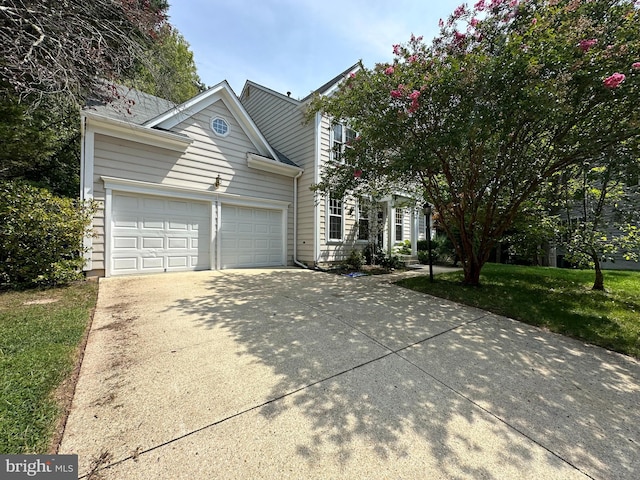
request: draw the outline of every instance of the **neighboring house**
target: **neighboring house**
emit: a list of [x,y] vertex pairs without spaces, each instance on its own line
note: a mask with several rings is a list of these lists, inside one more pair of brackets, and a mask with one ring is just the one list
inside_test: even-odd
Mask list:
[[[323,164],[340,159],[336,157],[354,133],[318,114],[313,122],[304,122],[304,113],[312,95],[299,101],[248,81],[239,99],[225,80],[178,107],[157,97],[119,87],[113,103],[94,102],[82,110],[81,199],[97,201],[98,209],[93,220],[94,235],[86,239],[88,276],[102,276],[192,270],[296,265],[312,267],[344,260],[352,251],[377,241],[390,253],[395,245],[410,239],[415,254],[416,240],[424,237],[425,218],[413,199],[396,195],[378,200],[370,207],[354,198],[337,199],[314,193],[309,187],[318,182]],[[317,90],[317,94],[330,95],[355,65]]]

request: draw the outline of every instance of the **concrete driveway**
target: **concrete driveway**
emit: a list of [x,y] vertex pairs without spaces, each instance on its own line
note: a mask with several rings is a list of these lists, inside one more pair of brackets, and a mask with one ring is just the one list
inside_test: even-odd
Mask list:
[[98,305],[60,453],[78,453],[82,479],[224,479],[228,478],[479,479],[637,479],[640,469],[640,362],[479,310],[399,288],[383,277],[349,278],[296,269],[188,273],[101,280]]

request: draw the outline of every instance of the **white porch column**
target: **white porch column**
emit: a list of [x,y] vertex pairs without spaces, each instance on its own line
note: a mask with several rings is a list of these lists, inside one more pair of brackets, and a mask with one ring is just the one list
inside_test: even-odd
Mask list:
[[413,207],[411,210],[411,255],[416,258],[417,254],[417,243],[419,236],[418,237],[419,227],[419,218],[417,210]]

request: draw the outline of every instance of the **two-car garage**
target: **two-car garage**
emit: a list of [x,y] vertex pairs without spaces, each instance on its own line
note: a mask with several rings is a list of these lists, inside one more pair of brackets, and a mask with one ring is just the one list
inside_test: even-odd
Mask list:
[[109,275],[119,275],[194,270],[278,266],[285,265],[286,248],[285,237],[286,208],[261,208],[250,204],[196,200],[120,192],[113,192],[111,199],[107,255],[110,260]]

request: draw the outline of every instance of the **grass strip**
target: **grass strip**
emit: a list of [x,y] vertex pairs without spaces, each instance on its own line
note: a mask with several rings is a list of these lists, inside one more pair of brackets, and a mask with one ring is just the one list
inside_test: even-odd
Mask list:
[[58,390],[72,372],[79,353],[79,347],[95,306],[97,293],[97,282],[79,282],[66,287],[47,290],[16,292],[4,292],[0,294],[0,454],[13,454],[46,453],[51,443],[56,426],[64,412]]
[[529,267],[495,264],[486,264],[482,271],[480,287],[462,286],[462,271],[457,271],[437,275],[434,282],[430,284],[428,277],[417,277],[400,280],[397,285],[479,308],[582,340],[586,342],[635,357],[640,359],[640,272],[606,270],[604,274],[606,292],[591,291],[594,278],[594,271],[539,267]]

